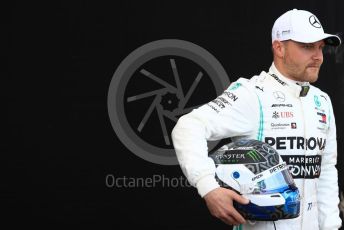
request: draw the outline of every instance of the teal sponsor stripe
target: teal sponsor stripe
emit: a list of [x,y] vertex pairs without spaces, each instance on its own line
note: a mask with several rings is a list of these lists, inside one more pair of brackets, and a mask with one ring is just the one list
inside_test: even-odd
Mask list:
[[242,230],[243,229],[243,225],[241,223],[240,225],[234,226],[233,230]]
[[260,114],[259,127],[257,136],[257,140],[262,141],[263,137],[264,120],[263,113],[262,105],[260,99],[258,95],[257,95],[259,103]]

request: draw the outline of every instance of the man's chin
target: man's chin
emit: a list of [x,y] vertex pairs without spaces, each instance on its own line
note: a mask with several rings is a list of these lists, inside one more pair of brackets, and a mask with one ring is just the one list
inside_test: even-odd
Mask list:
[[312,69],[311,72],[309,68],[308,71],[307,70],[305,76],[305,80],[311,83],[313,83],[317,81],[319,72],[319,69],[311,68]]
[[311,83],[313,83],[317,81],[318,79],[318,74],[310,74],[312,75],[308,75],[305,80]]

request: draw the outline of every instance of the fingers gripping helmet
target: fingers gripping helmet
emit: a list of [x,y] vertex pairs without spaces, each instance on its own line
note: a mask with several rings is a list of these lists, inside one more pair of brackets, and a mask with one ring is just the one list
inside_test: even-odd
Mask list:
[[240,204],[234,201],[234,206],[245,219],[266,221],[273,220],[295,218],[299,216],[300,210],[300,197],[299,192],[289,171],[286,165],[282,160],[277,151],[269,145],[261,141],[253,140],[241,139],[225,145],[208,155],[214,160],[216,167],[215,177],[221,187],[228,188],[234,190],[250,200],[250,204],[244,205]]

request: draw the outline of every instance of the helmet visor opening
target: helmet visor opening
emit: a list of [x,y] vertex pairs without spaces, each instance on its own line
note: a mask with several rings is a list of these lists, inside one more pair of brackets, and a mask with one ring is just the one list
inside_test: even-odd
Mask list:
[[287,167],[285,169],[279,172],[272,174],[272,175],[257,182],[254,190],[253,193],[258,194],[266,194],[278,192],[282,192],[287,189],[290,188],[296,187],[293,179],[290,174]]

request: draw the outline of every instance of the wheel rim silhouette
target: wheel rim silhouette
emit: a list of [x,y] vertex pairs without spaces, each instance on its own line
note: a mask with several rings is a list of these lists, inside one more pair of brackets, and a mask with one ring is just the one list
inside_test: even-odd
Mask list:
[[[165,165],[174,165],[178,164],[174,150],[170,148],[164,148],[148,142],[139,135],[145,127],[153,112],[156,111],[161,129],[161,133],[166,146],[171,146],[170,131],[166,128],[165,119],[166,117],[176,122],[179,116],[188,112],[199,105],[192,107],[185,108],[190,98],[205,74],[209,76],[218,96],[230,83],[229,78],[222,66],[210,53],[201,47],[187,41],[172,39],[166,39],[148,43],[138,48],[128,55],[121,63],[115,72],[111,81],[108,93],[108,111],[111,124],[122,143],[132,152],[143,159],[153,163]],[[149,61],[162,57],[169,57],[169,65],[173,72],[174,81],[173,85],[154,75],[153,71],[141,67]],[[131,95],[126,95],[126,89],[130,80],[136,71],[144,77],[159,84],[162,88]],[[191,76],[193,82],[186,92],[183,91],[182,82],[179,75],[181,71],[178,67],[178,57],[184,58],[190,60],[204,70],[199,72],[196,76]],[[132,126],[125,111],[126,103],[136,103],[148,97],[154,97],[154,99],[148,108],[144,112],[144,116],[140,118],[140,123]],[[211,143],[210,147],[217,143]]]

